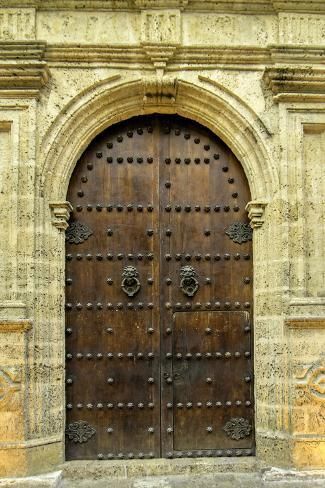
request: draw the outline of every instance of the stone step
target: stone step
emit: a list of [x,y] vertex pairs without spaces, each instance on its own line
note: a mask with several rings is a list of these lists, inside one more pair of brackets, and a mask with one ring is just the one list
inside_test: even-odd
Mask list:
[[155,476],[188,475],[192,476],[225,473],[241,472],[252,473],[257,472],[261,466],[259,467],[255,457],[244,457],[240,458],[214,458],[172,459],[129,460],[111,461],[70,461],[63,464],[59,469],[62,469],[64,478],[72,481],[86,479],[91,480],[115,478],[139,478],[151,476]]

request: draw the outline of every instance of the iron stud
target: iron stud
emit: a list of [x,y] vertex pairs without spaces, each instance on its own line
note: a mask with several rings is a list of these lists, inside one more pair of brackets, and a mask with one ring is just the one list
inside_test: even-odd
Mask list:
[[108,427],[110,428],[107,428],[107,432],[109,433],[113,433],[114,429],[112,427]]
[[107,381],[108,384],[113,384],[114,383],[114,379],[112,378],[108,378]]
[[213,431],[213,430],[212,426],[208,426],[206,429],[206,430],[208,433],[212,433]]
[[194,160],[195,164],[200,164],[200,158],[195,158]]

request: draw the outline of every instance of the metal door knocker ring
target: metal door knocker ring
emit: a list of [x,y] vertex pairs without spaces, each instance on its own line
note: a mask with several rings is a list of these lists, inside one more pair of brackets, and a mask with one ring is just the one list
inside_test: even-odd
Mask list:
[[124,292],[130,297],[132,297],[137,294],[141,287],[141,286],[140,282],[138,278],[139,274],[135,267],[131,266],[128,266],[124,268],[122,275],[122,282],[121,287]]
[[183,266],[180,270],[180,275],[181,279],[180,283],[180,287],[184,294],[190,297],[193,297],[197,291],[199,287],[199,283],[197,279],[197,274],[193,267],[189,266]]

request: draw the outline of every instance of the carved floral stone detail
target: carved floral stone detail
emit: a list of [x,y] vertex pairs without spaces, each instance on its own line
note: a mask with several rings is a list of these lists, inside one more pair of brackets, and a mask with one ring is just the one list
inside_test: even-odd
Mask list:
[[140,282],[138,278],[139,274],[135,267],[131,266],[128,266],[124,268],[122,275],[122,283],[121,287],[124,292],[130,297],[133,297],[140,290],[141,286]]
[[241,222],[233,222],[228,228],[225,233],[230,237],[230,239],[239,244],[241,244],[252,240],[252,229],[249,224]]
[[6,368],[0,368],[0,410],[6,408],[7,410],[10,404],[10,410],[15,409],[16,405],[15,398],[15,393],[21,389],[21,377],[20,370],[11,366]]
[[311,365],[306,366],[301,368],[296,374],[296,389],[297,403],[303,404],[309,402],[316,402],[325,403],[325,363],[323,358],[317,362]]
[[183,266],[180,271],[180,275],[181,279],[180,283],[180,287],[184,294],[190,297],[194,296],[197,291],[199,287],[199,283],[197,279],[197,274],[193,267],[189,266]]
[[252,430],[252,426],[250,425],[248,420],[241,417],[234,417],[229,420],[225,425],[223,429],[230,438],[237,441],[246,437],[250,436],[251,430]]
[[70,223],[68,228],[66,232],[66,241],[72,244],[79,244],[83,242],[89,238],[93,233],[91,229],[85,224],[82,223],[78,221],[74,221]]
[[80,420],[69,424],[66,430],[66,434],[70,440],[71,440],[76,443],[82,443],[87,442],[94,434],[95,436],[96,431],[88,422]]

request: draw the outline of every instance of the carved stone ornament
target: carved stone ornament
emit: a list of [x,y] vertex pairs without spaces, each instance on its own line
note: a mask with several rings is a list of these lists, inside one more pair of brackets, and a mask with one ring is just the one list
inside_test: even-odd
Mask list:
[[70,440],[71,440],[76,443],[82,443],[87,442],[94,434],[95,436],[96,431],[94,428],[85,421],[77,421],[68,425],[66,429],[66,434]]
[[74,221],[70,223],[68,228],[66,232],[66,241],[70,243],[71,244],[79,244],[83,242],[89,238],[93,233],[91,229],[85,224],[82,223],[78,221]]
[[21,373],[18,368],[10,367],[4,367],[0,369],[0,410],[4,409],[9,410],[13,410],[16,408],[17,398],[15,400],[15,395],[21,388]]
[[230,237],[230,239],[239,244],[241,244],[252,240],[252,229],[249,224],[240,222],[233,222],[228,228],[225,233]]
[[234,417],[229,420],[225,425],[223,429],[230,438],[237,441],[246,437],[250,436],[251,430],[252,430],[252,426],[250,425],[248,420],[241,417]]
[[130,297],[132,297],[137,294],[141,287],[141,286],[140,282],[138,278],[139,274],[135,267],[131,266],[128,266],[124,268],[122,275],[122,282],[121,286],[123,291]]
[[197,274],[193,267],[189,266],[183,266],[180,271],[180,275],[181,279],[180,283],[180,287],[184,294],[190,297],[194,296],[197,291],[199,287],[199,283],[197,279]]

